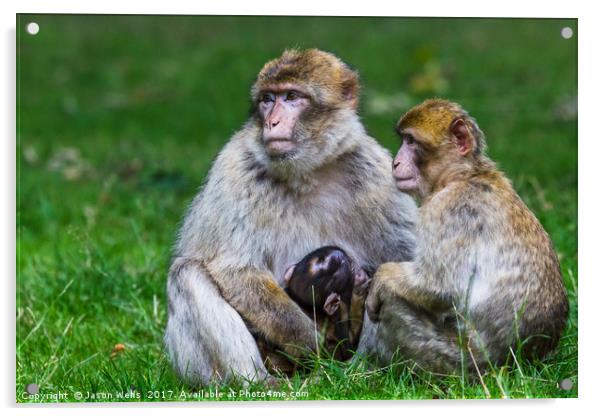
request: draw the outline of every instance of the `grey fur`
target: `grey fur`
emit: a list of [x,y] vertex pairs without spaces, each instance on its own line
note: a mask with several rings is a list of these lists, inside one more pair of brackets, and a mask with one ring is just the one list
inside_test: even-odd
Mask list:
[[[313,137],[303,142],[298,156],[282,159],[269,159],[260,143],[261,131],[252,119],[235,135],[219,154],[210,171],[206,184],[193,201],[180,230],[167,285],[169,313],[165,337],[167,351],[177,373],[191,384],[205,384],[213,380],[229,380],[233,374],[250,379],[263,379],[267,373],[248,325],[254,321],[266,326],[282,323],[281,328],[290,328],[290,333],[280,334],[286,341],[269,339],[272,332],[265,328],[255,328],[271,342],[295,342],[295,334],[305,334],[314,327],[288,297],[282,304],[290,312],[284,313],[269,309],[271,300],[263,297],[261,290],[268,278],[281,286],[286,267],[320,246],[339,245],[362,266],[374,270],[381,262],[409,260],[413,255],[416,207],[412,199],[396,191],[390,170],[392,158],[373,138],[367,136],[354,110],[345,108],[335,111],[320,137]],[[267,316],[254,316],[254,309],[266,306]]]

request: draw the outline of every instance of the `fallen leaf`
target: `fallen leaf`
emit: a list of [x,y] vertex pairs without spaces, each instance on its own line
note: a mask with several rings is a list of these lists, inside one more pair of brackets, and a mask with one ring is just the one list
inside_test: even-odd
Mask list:
[[110,357],[113,358],[126,349],[126,347],[125,345],[121,343],[116,343],[111,353]]

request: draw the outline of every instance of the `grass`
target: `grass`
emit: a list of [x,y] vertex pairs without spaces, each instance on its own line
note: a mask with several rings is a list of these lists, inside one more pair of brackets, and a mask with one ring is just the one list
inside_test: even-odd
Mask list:
[[[559,255],[571,306],[568,326],[557,353],[542,362],[515,365],[487,371],[482,381],[460,377],[439,378],[399,367],[371,370],[322,358],[313,360],[307,374],[282,382],[281,392],[299,392],[299,399],[383,399],[577,397],[577,52],[576,39],[564,40],[560,35],[561,27],[570,26],[576,31],[577,20],[218,17],[180,17],[19,15],[18,22],[18,136],[17,353],[16,396],[18,402],[198,400],[213,389],[193,390],[177,381],[163,352],[162,335],[166,320],[165,283],[171,245],[185,208],[196,192],[219,149],[247,117],[250,87],[261,65],[288,47],[318,47],[336,53],[360,71],[363,87],[360,113],[369,133],[394,152],[399,144],[392,127],[403,110],[429,96],[444,96],[460,102],[475,116],[488,136],[489,153],[514,182],[514,186],[551,235]],[[67,393],[66,399],[53,396],[27,398],[23,393],[30,382],[40,385],[40,393]],[[224,400],[239,400],[240,384],[219,388]],[[30,20],[40,23],[40,34],[28,36],[23,29]],[[568,377],[576,384],[570,391],[558,389],[557,382]],[[117,397],[134,386],[140,397]],[[99,394],[95,397],[77,399],[75,392]],[[125,350],[112,354],[115,344],[124,343]],[[264,392],[263,386],[251,386],[248,392]],[[274,395],[250,400],[283,399]]]

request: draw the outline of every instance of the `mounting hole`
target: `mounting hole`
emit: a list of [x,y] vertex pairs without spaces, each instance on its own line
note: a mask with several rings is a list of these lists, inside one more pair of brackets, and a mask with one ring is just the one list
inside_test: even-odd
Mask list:
[[572,38],[573,35],[573,31],[571,27],[563,27],[561,31],[561,35],[564,39],[568,39]]
[[34,22],[31,22],[27,24],[26,29],[27,33],[31,35],[36,35],[39,31],[39,26],[38,24]]
[[572,380],[568,379],[564,379],[559,382],[559,387],[562,389],[567,391],[572,389],[573,388],[573,384]]
[[39,393],[39,387],[37,384],[33,383],[26,385],[26,392],[31,395],[35,395],[35,394]]

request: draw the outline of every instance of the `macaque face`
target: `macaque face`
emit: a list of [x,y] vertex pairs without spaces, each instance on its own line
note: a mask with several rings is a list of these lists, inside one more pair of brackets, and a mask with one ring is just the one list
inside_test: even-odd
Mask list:
[[418,155],[419,145],[416,138],[416,134],[415,129],[403,129],[400,133],[402,141],[402,145],[397,154],[393,162],[393,175],[395,179],[397,188],[401,191],[408,193],[414,193],[418,191],[421,180],[420,170],[418,167]]
[[[432,117],[429,120],[431,124],[442,126],[437,134],[433,134],[432,129],[427,129],[412,125],[405,127],[398,127],[398,132],[403,143],[393,162],[393,174],[397,187],[400,191],[424,197],[431,192],[433,185],[448,167],[462,163],[472,156],[476,145],[475,140],[465,120],[460,117],[455,118],[450,122]],[[404,126],[403,120],[399,123]]]
[[260,91],[258,106],[259,113],[263,122],[262,135],[262,141],[269,156],[282,156],[294,152],[297,148],[299,144],[298,139],[295,135],[295,127],[302,114],[310,105],[310,99],[295,84],[284,84]]

